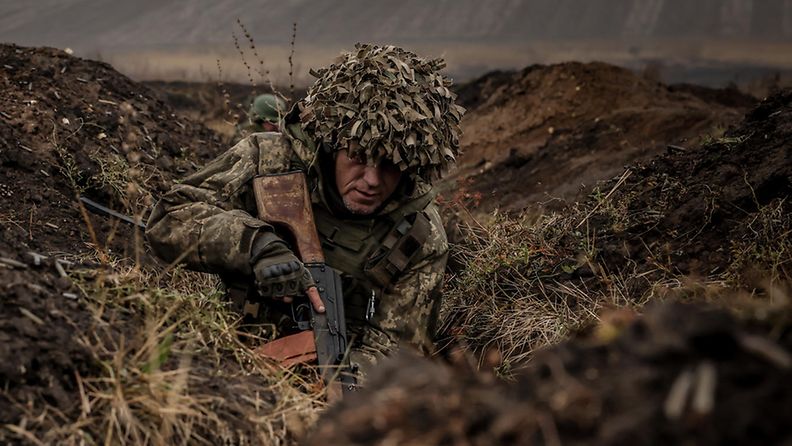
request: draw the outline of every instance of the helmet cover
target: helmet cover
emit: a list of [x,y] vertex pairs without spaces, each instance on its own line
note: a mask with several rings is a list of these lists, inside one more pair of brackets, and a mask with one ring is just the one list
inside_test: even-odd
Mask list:
[[309,89],[305,98],[300,103],[300,118],[303,129],[326,147],[337,150],[349,147],[349,142],[354,140],[360,143],[348,154],[373,166],[383,160],[389,160],[401,170],[422,178],[430,183],[439,178],[453,166],[459,153],[460,121],[465,109],[455,104],[456,94],[449,89],[452,81],[438,72],[446,66],[442,59],[424,59],[413,53],[394,46],[379,46],[367,44],[356,44],[354,51],[344,53],[329,67],[310,72],[318,79]]

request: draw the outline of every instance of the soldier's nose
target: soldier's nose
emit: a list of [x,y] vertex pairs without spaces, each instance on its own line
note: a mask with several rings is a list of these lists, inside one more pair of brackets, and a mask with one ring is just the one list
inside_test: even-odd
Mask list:
[[366,166],[364,170],[363,178],[369,187],[376,188],[381,184],[382,176],[380,167]]

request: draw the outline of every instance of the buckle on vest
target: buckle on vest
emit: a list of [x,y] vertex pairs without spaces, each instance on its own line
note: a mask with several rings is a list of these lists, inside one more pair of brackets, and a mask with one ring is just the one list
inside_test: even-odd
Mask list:
[[373,317],[375,313],[375,308],[376,294],[374,290],[372,290],[369,298],[367,307],[365,315],[365,321],[370,322]]

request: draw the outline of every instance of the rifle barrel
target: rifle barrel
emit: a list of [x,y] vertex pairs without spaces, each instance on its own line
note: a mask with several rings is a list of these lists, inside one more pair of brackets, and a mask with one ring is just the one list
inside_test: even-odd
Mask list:
[[140,221],[129,216],[125,215],[101,205],[81,195],[79,199],[87,209],[93,213],[118,219],[128,224],[139,227],[143,230],[146,230],[146,225]]

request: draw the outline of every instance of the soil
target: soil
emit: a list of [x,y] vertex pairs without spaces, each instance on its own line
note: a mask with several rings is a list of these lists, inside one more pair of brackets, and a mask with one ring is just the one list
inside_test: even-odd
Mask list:
[[511,382],[501,382],[490,375],[473,372],[462,354],[451,365],[403,354],[385,365],[366,388],[325,413],[308,444],[382,445],[387,444],[421,445],[426,444],[465,445],[586,444],[609,445],[634,444],[660,445],[669,444],[784,444],[792,439],[787,421],[792,392],[787,382],[792,378],[792,321],[788,312],[770,318],[737,320],[725,311],[693,305],[667,304],[649,309],[644,316],[627,325],[612,341],[593,336],[569,341],[540,352]]
[[[2,170],[0,177],[0,216],[3,224],[0,233],[0,251],[16,245],[41,253],[81,251],[90,240],[86,231],[79,230],[83,220],[75,199],[75,189],[93,200],[127,214],[146,217],[148,208],[160,193],[166,191],[173,180],[191,172],[218,154],[224,145],[219,137],[200,124],[176,116],[175,112],[148,89],[119,74],[108,64],[73,57],[59,50],[46,48],[24,48],[11,45],[0,45],[0,89],[3,93],[0,100],[0,163]],[[98,243],[104,243],[112,230],[107,220],[90,217],[97,225]],[[128,253],[132,251],[130,231],[115,236],[117,250]],[[132,196],[134,201],[121,198]]]
[[[103,63],[77,58],[55,49],[0,45],[0,218],[0,419],[3,425],[20,426],[38,438],[53,434],[56,426],[45,427],[53,415],[65,422],[80,419],[81,403],[78,377],[102,377],[107,360],[89,342],[86,335],[102,329],[113,338],[125,338],[127,343],[139,337],[145,314],[124,314],[107,308],[100,318],[91,312],[81,290],[59,272],[55,259],[66,259],[72,263],[60,263],[67,273],[75,268],[101,270],[102,266],[82,259],[94,258],[97,247],[123,262],[155,262],[147,256],[139,231],[102,216],[82,214],[75,197],[78,193],[125,214],[146,217],[149,206],[174,180],[194,171],[225,149],[222,138],[199,123],[180,116],[148,88],[134,82]],[[256,438],[255,426],[234,411],[243,404],[239,388],[268,387],[267,377],[249,375],[230,381],[215,373],[219,367],[226,376],[243,375],[231,353],[221,364],[199,357],[193,359],[192,370],[206,379],[190,384],[204,393],[219,396],[214,413],[225,421],[235,436]],[[207,426],[195,426],[197,436],[218,440],[228,433],[206,431]],[[0,429],[0,441],[20,440]],[[266,411],[272,397],[262,394],[262,410]]]
[[[673,150],[646,163],[629,168],[630,175],[617,188],[615,180],[601,187],[603,194],[615,189],[607,204],[593,213],[588,224],[598,230],[600,258],[606,265],[636,265],[640,272],[659,267],[683,275],[694,274],[700,276],[726,273],[746,248],[761,258],[750,258],[750,262],[770,266],[770,254],[780,255],[781,276],[792,277],[787,260],[790,254],[783,252],[784,243],[789,243],[790,211],[789,195],[792,191],[792,151],[789,144],[792,139],[792,90],[786,90],[763,101],[746,115],[745,120],[722,137],[690,150]],[[772,218],[772,224],[764,224],[766,218]]]
[[44,401],[66,414],[74,409],[77,392],[75,374],[87,376],[98,369],[90,350],[78,341],[78,327],[92,326],[91,316],[76,299],[69,281],[60,278],[55,272],[54,260],[48,259],[38,267],[26,266],[22,270],[0,267],[0,312],[3,316],[0,320],[0,379],[8,391],[0,393],[0,419],[5,423],[18,423],[28,401]]
[[[461,167],[449,188],[463,187],[478,199],[467,203],[481,212],[488,212],[496,208],[507,211],[521,211],[526,208],[560,208],[568,201],[581,198],[598,182],[619,174],[625,165],[648,159],[664,151],[669,144],[687,147],[694,146],[706,135],[718,135],[737,121],[755,101],[734,89],[715,90],[706,88],[669,87],[625,69],[601,63],[566,63],[549,66],[532,66],[513,74],[496,72],[460,89],[460,98],[474,108],[464,117]],[[487,92],[478,96],[472,92],[477,88]]]
[[242,124],[247,121],[247,112],[254,97],[257,89],[249,85],[229,83],[205,83],[174,81],[167,82],[161,81],[148,81],[143,83],[147,86],[164,102],[170,105],[179,115],[202,123],[224,137],[229,142],[235,131],[235,126]]

